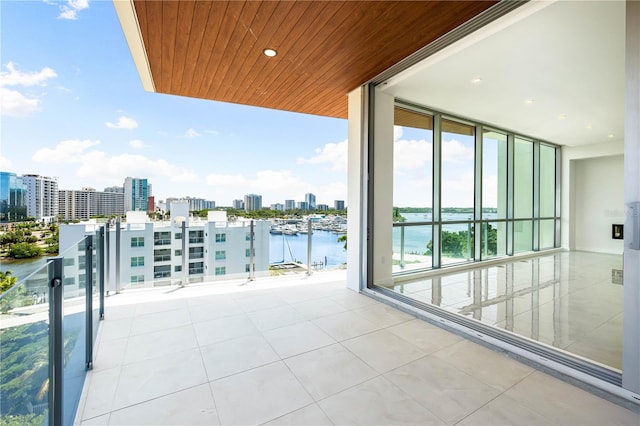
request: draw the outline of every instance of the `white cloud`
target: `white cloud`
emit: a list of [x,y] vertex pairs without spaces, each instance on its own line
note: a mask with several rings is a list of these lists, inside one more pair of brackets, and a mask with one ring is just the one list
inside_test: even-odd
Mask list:
[[12,163],[9,159],[5,157],[0,155],[0,170],[6,171],[12,168],[13,164]]
[[73,20],[77,20],[78,16],[78,12],[85,9],[89,7],[89,0],[68,0],[66,4],[59,6],[61,12],[58,18],[61,19]]
[[129,143],[130,146],[135,149],[143,149],[148,147],[148,146],[144,141],[137,139],[133,140],[132,139]]
[[0,114],[2,115],[18,117],[27,116],[39,111],[41,102],[39,99],[29,98],[17,91],[4,88],[5,87],[0,87]]
[[14,62],[8,62],[6,66],[7,71],[0,72],[0,86],[12,86],[19,85],[28,87],[37,85],[44,86],[50,78],[57,78],[57,73],[52,69],[46,66],[37,72],[22,72],[16,69]]
[[310,158],[299,157],[296,161],[297,164],[330,164],[332,170],[341,171],[346,171],[348,162],[347,154],[348,152],[348,141],[347,140],[337,143],[326,143],[323,148],[319,148],[315,149],[316,155]]
[[181,168],[163,159],[152,159],[142,155],[130,154],[110,155],[100,150],[89,150],[100,143],[100,141],[83,140],[67,140],[59,143],[53,148],[41,148],[32,156],[33,161],[41,163],[67,163],[78,164],[75,175],[87,180],[92,179],[103,182],[119,181],[128,176],[145,176],[151,179],[163,177],[172,182],[197,182],[197,175],[192,171]]
[[202,135],[195,130],[196,129],[190,128],[185,132],[185,133],[184,137],[189,138],[194,138],[199,137]]
[[138,127],[138,123],[133,119],[129,117],[123,116],[119,117],[119,118],[117,123],[105,122],[106,126],[110,128],[119,129],[133,129]]
[[472,160],[474,159],[474,146],[467,146],[455,139],[447,141],[443,141],[442,152],[442,158],[443,162],[462,162]]
[[56,71],[46,66],[37,72],[23,72],[18,70],[13,62],[9,62],[5,67],[6,71],[0,72],[0,115],[13,116],[17,117],[30,115],[40,110],[41,100],[32,95],[28,96],[15,89],[10,89],[4,86],[22,86],[26,87],[39,86],[45,86],[49,79],[57,77]]
[[208,129],[204,131],[205,133],[215,135],[219,135],[220,133],[219,131],[215,130],[210,130]]
[[403,127],[401,126],[394,126],[394,141],[397,141],[401,139],[403,135]]
[[84,140],[66,140],[57,144],[55,148],[42,148],[36,151],[32,158],[33,161],[40,163],[74,163],[82,161],[82,153],[89,148],[100,144],[100,141]]
[[394,143],[394,170],[399,171],[405,171],[421,169],[425,168],[428,161],[430,164],[432,157],[432,143],[425,140],[399,140]]
[[210,174],[206,177],[206,181],[209,186],[239,186],[244,185],[247,181],[245,177],[240,174],[236,175],[222,174]]

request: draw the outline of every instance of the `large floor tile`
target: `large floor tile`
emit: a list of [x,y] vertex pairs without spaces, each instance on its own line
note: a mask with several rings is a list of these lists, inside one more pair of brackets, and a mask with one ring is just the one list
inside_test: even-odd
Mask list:
[[121,366],[123,362],[128,341],[127,337],[116,340],[105,341],[99,340],[99,347],[95,350],[94,354],[93,371],[101,371]]
[[558,424],[569,425],[630,425],[637,426],[640,422],[640,415],[632,412],[571,385],[540,372],[535,372],[507,391],[505,395],[515,400],[522,405]]
[[261,310],[278,307],[283,305],[286,303],[272,292],[262,292],[262,294],[258,294],[252,293],[240,295],[235,298],[241,311],[246,313]]
[[376,304],[377,302],[371,298],[347,289],[343,289],[345,290],[338,292],[336,295],[329,297],[334,301],[347,309],[355,309]]
[[473,426],[484,425],[507,426],[533,426],[531,425],[541,426],[545,425],[552,426],[557,425],[557,423],[525,407],[514,400],[504,395],[501,395],[474,412],[455,425],[460,426]]
[[388,327],[414,319],[415,317],[392,307],[381,303],[377,303],[363,308],[354,309],[353,312],[381,327]]
[[381,330],[368,334],[349,340],[343,342],[344,346],[380,373],[382,373],[398,367],[425,356],[425,353],[405,340],[386,330]]
[[239,424],[243,425],[264,423],[308,405],[314,402],[295,377],[282,362],[278,362],[214,381],[210,383],[221,423],[226,425]]
[[312,322],[318,326],[338,341],[344,340],[359,336],[380,329],[381,327],[353,312],[349,311],[315,319]]
[[279,425],[286,426],[284,425],[296,426],[303,425],[314,426],[333,425],[331,421],[319,407],[318,405],[314,403],[288,414],[266,423],[266,425]]
[[290,369],[316,401],[375,377],[379,374],[340,344],[336,344],[289,358],[285,362]]
[[438,358],[454,366],[479,380],[500,390],[506,390],[523,379],[534,371],[534,369],[509,357],[505,354],[497,352],[470,341],[464,340],[453,345],[433,353],[433,356]]
[[126,364],[150,359],[182,351],[189,348],[196,349],[198,345],[195,333],[191,325],[187,325],[134,336],[129,337],[123,362]]
[[110,414],[107,414],[100,416],[78,422],[75,422],[80,424],[80,426],[106,426],[109,424],[109,420]]
[[118,383],[120,377],[121,369],[118,367],[107,370],[99,371],[91,371],[85,383],[86,388],[86,393],[83,411],[82,409],[81,419],[88,419],[110,413],[113,406],[113,400],[117,389]]
[[191,349],[186,351],[173,353],[162,357],[126,365],[122,367],[120,378],[113,402],[113,408],[118,409],[133,405],[208,382],[200,353],[198,350]]
[[403,366],[387,373],[385,377],[447,423],[452,425],[499,395],[499,391],[475,379],[469,375],[446,363],[432,356],[428,356]]
[[237,315],[242,312],[237,301],[228,296],[224,296],[221,298],[214,298],[210,296],[205,298],[194,298],[195,300],[199,300],[199,303],[193,302],[189,304],[188,308],[192,322],[194,323],[217,319]]
[[344,312],[348,309],[331,299],[325,297],[323,298],[315,299],[294,304],[291,306],[307,319],[310,320],[334,314]]
[[335,340],[319,328],[310,322],[304,322],[289,326],[283,327],[263,333],[264,336],[281,358],[286,358],[336,343]]
[[231,316],[192,324],[193,325],[199,345],[202,346],[220,342],[226,340],[253,334],[259,334],[259,330],[255,326],[251,320],[244,314]]
[[132,317],[127,318],[111,319],[110,317],[101,322],[100,335],[100,341],[103,342],[110,340],[114,340],[128,337],[130,335],[132,324],[134,320]]
[[274,351],[267,341],[260,335],[249,335],[202,347],[200,349],[208,378],[210,381],[280,360],[280,358]]
[[189,312],[186,307],[183,308],[151,313],[143,315],[139,315],[134,318],[131,328],[131,336],[135,335],[168,329],[187,325],[191,323]]
[[109,421],[109,425],[214,425],[220,424],[210,388],[207,383],[198,386],[164,396],[112,412]]
[[251,312],[246,314],[260,331],[266,331],[306,321],[306,320],[299,312],[289,305],[285,305],[267,309]]
[[185,299],[170,298],[167,294],[165,299],[151,302],[144,302],[136,304],[135,308],[136,316],[144,315],[153,313],[173,310],[187,307]]
[[335,425],[347,425],[351,424],[370,425],[444,425],[444,422],[382,376],[378,377],[346,390],[321,401],[318,404]]
[[387,328],[388,331],[406,340],[426,353],[430,353],[452,345],[463,340],[461,336],[445,330],[419,319],[414,319],[409,321]]

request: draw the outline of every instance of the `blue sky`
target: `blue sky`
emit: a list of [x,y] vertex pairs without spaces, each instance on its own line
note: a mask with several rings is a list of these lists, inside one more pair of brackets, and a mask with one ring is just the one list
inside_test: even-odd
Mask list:
[[214,200],[219,205],[230,205],[232,200],[248,193],[263,194],[263,204],[283,203],[285,199],[303,200],[306,192],[316,193],[318,202],[332,205],[335,199],[347,199],[346,152],[347,121],[343,120],[151,93],[143,90],[111,1],[4,1],[0,3],[1,24],[0,69],[1,120],[0,169],[21,174],[30,173],[58,177],[60,190],[91,187],[101,190],[108,186],[121,185],[127,176],[149,178],[157,200],[169,197],[191,196]]

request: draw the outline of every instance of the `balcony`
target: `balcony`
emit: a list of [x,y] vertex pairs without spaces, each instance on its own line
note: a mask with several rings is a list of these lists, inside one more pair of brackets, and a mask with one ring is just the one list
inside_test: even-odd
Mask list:
[[[640,415],[506,356],[347,288],[345,271],[286,275],[249,281],[241,280],[130,290],[104,298],[104,320],[100,321],[103,266],[99,261],[96,268],[82,272],[88,278],[96,277],[88,300],[84,288],[71,293],[57,285],[64,297],[57,300],[47,285],[60,271],[47,266],[2,298],[2,343],[6,346],[8,333],[13,327],[29,327],[28,340],[37,345],[45,370],[63,371],[56,383],[36,374],[28,389],[44,389],[44,394],[34,392],[24,406],[34,424],[70,425],[131,424],[571,424],[626,424],[638,426]],[[57,334],[64,344],[49,354],[47,332]],[[3,358],[2,375],[20,364],[8,356]],[[82,242],[89,265],[93,263],[90,241]],[[57,262],[63,268],[65,261],[80,255],[75,248]],[[8,395],[3,387],[2,398],[3,416],[8,416]],[[64,317],[48,311],[58,303],[64,304]],[[50,315],[60,319],[47,326]],[[98,260],[102,248],[96,245]],[[65,399],[56,402],[56,394]]]
[[198,284],[172,291],[158,288],[107,297],[106,314],[98,337],[94,368],[88,375],[76,419],[82,425],[115,424],[543,424],[638,424],[638,415],[505,356],[362,295],[346,290],[343,271],[262,279],[250,283]]

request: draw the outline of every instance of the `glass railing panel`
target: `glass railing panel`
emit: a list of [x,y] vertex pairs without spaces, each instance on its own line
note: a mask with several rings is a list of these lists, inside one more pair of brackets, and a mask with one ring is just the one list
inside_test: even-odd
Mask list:
[[47,263],[0,295],[0,380],[0,424],[31,425],[42,425],[46,423],[48,412],[49,330],[49,282],[48,265]]
[[[63,272],[63,308],[64,316],[63,320],[64,370],[63,399],[63,412],[64,424],[72,424],[80,398],[86,374],[86,296],[87,286],[86,279],[88,262],[84,262],[85,267],[80,267],[79,257],[85,258],[86,237],[61,255],[65,266]],[[93,284],[89,282],[89,292]]]
[[441,237],[442,241],[441,245],[442,253],[441,261],[442,265],[447,265],[473,261],[474,257],[474,237],[473,228],[474,226],[472,222],[463,223],[442,225]]
[[405,224],[396,224],[393,228],[393,273],[431,268],[432,266],[432,232],[433,226],[430,224],[409,226]]

